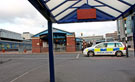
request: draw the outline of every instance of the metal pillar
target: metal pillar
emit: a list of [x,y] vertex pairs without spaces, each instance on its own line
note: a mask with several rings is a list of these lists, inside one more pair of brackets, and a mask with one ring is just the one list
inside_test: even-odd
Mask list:
[[129,57],[128,52],[128,43],[127,32],[127,28],[126,21],[124,21],[125,32],[125,36],[126,48],[126,57]]
[[133,25],[134,23],[133,30],[133,37],[134,49],[134,58],[135,56],[135,14],[133,17]]
[[128,44],[126,40],[126,56],[129,57],[128,52]]
[[50,21],[48,21],[48,35],[49,49],[49,60],[50,74],[50,82],[55,82],[55,75],[54,66],[54,62],[53,49],[53,39],[52,26],[52,22]]

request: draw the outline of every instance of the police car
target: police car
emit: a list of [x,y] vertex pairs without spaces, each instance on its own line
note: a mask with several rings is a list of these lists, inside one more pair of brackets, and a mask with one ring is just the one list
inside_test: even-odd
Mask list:
[[87,56],[101,55],[112,55],[121,56],[126,54],[126,49],[125,45],[121,42],[102,42],[104,43],[100,43],[95,45],[91,47],[86,48],[83,50],[83,54]]

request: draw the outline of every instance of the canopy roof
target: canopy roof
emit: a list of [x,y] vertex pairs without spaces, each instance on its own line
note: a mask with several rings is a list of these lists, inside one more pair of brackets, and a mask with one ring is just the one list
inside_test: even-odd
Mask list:
[[[60,34],[73,35],[75,33],[66,31],[56,28],[53,28],[53,33],[56,34],[56,33]],[[42,35],[48,34],[48,30],[48,29],[41,32],[34,35],[32,36],[35,37],[40,37]]]
[[[134,11],[135,7],[135,0],[29,0],[36,9],[48,20],[52,21],[54,23],[66,23],[81,22],[104,21],[116,20],[117,19],[122,16],[129,13],[129,11]],[[80,9],[95,9],[96,11],[96,17],[94,18],[82,19],[78,19],[78,12],[76,11]],[[88,12],[92,13],[94,12],[90,11]],[[88,15],[87,12],[86,14]]]

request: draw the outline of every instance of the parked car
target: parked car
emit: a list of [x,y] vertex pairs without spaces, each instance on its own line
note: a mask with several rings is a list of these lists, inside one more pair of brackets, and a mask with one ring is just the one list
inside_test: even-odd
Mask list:
[[87,56],[101,55],[114,55],[119,56],[126,55],[126,46],[121,42],[102,42],[104,43],[100,43],[95,45],[91,47],[86,48],[83,50],[83,54]]

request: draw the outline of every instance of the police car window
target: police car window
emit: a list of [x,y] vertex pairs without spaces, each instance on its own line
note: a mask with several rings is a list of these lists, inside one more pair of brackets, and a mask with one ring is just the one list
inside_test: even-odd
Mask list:
[[115,43],[109,43],[108,42],[107,47],[115,47]]
[[122,44],[120,43],[116,43],[116,47],[122,47]]
[[105,44],[103,43],[98,45],[94,48],[104,48],[105,46]]

